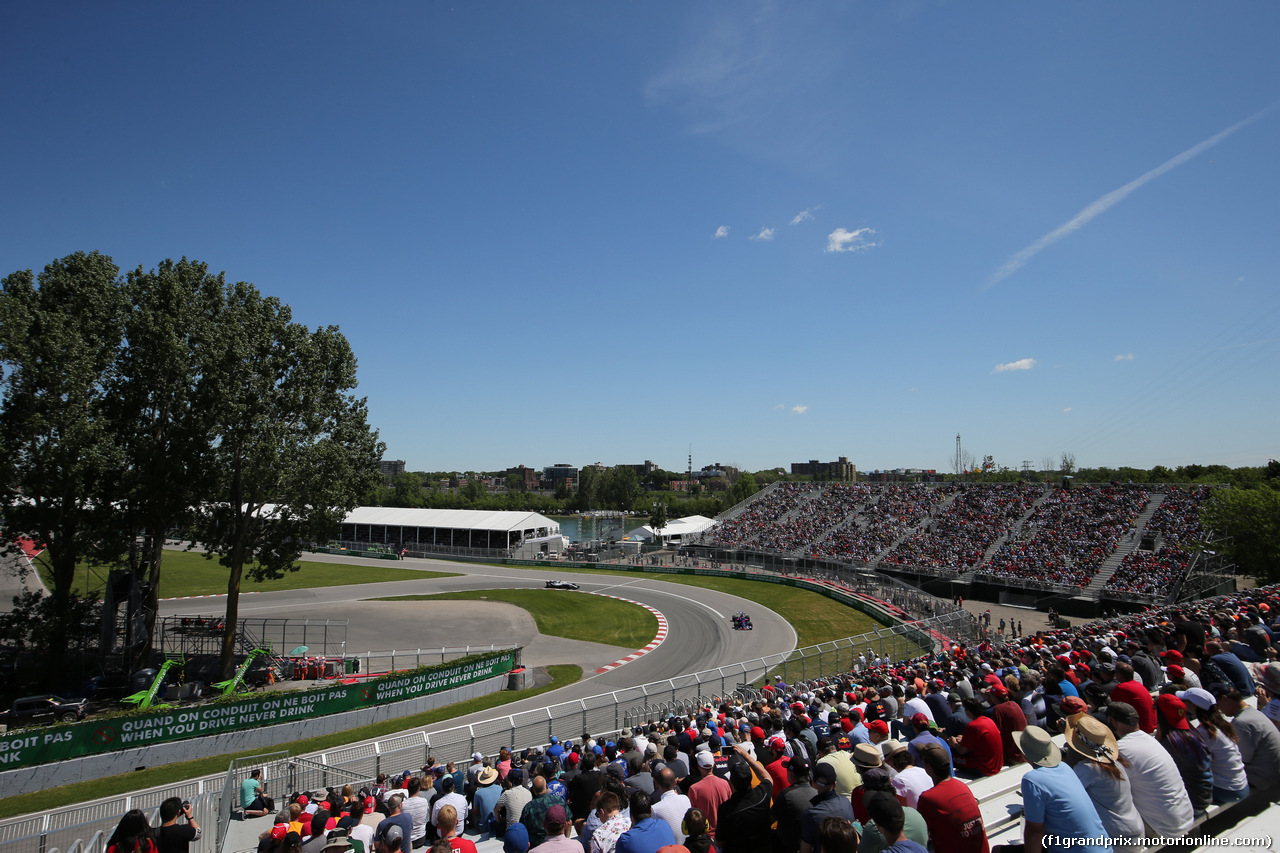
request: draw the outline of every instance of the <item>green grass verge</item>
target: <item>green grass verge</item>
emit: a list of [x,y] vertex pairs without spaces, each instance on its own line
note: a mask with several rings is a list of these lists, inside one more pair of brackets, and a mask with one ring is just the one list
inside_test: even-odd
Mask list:
[[395,719],[338,733],[251,750],[155,767],[140,771],[0,799],[0,819],[37,812],[178,782],[224,771],[232,759],[285,750],[296,755],[347,745],[353,742],[395,734],[402,731],[451,719],[529,698],[572,684],[582,678],[582,669],[575,665],[553,665],[546,668],[554,680],[548,685],[515,692],[504,691],[419,714]]
[[603,643],[630,649],[640,648],[652,641],[658,630],[657,618],[645,608],[607,597],[576,594],[572,592],[541,589],[496,589],[451,592],[437,594],[401,596],[373,599],[391,601],[420,600],[428,601],[449,600],[484,600],[505,602],[521,607],[530,612],[541,634],[575,640]]
[[[803,647],[866,633],[884,626],[871,617],[815,592],[785,585],[740,579],[648,572],[614,571],[598,569],[563,568],[553,565],[549,569],[559,572],[605,575],[617,578],[657,580],[714,590],[737,596],[772,610],[792,625],[798,635],[797,646]],[[503,566],[546,573],[549,567]]]
[[[422,571],[385,567],[316,562],[303,560],[296,564],[301,568],[278,579],[256,583],[247,579],[242,582],[241,592],[264,592],[366,583],[389,582],[456,576],[457,573]],[[161,599],[193,595],[224,594],[227,590],[227,570],[216,559],[210,560],[197,552],[165,549],[163,556],[159,592]],[[77,569],[75,588],[80,595],[102,591],[110,567],[89,567],[82,563]],[[48,568],[37,557],[36,566],[47,588],[52,583]]]

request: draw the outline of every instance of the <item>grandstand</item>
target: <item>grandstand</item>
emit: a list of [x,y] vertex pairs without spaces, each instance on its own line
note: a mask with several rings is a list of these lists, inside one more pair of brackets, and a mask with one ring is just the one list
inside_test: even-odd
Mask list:
[[1118,483],[1057,488],[1025,482],[1009,484],[962,483],[873,485],[778,483],[725,513],[695,544],[695,551],[718,560],[793,565],[803,569],[875,569],[904,577],[940,595],[988,598],[1010,604],[1093,616],[1107,609],[1160,603],[1176,595],[1190,596],[1229,588],[1232,574],[1201,547],[1211,536],[1199,526],[1199,508],[1212,492],[1209,487],[1145,486]]

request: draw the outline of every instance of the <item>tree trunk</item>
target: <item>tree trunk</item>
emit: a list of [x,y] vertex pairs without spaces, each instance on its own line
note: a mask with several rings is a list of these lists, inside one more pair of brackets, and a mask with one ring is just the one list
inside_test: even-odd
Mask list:
[[225,623],[222,644],[220,664],[221,680],[231,679],[235,666],[235,640],[237,632],[238,610],[238,598],[240,590],[243,567],[242,549],[236,548],[232,556],[232,565],[229,570],[228,593],[225,615]]

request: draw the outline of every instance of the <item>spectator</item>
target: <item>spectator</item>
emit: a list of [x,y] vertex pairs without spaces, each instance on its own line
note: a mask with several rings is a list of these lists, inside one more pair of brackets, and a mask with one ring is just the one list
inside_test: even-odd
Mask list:
[[601,790],[596,800],[596,811],[601,825],[588,836],[589,843],[588,853],[613,853],[620,836],[631,828],[631,822],[629,816],[621,812],[621,803],[617,794],[608,790]]
[[770,775],[745,744],[734,744],[735,755],[729,761],[730,783],[733,791],[730,797],[721,807],[717,822],[716,840],[723,853],[770,853],[773,819],[771,810],[773,785]]
[[920,749],[920,761],[933,782],[933,787],[921,794],[917,808],[926,824],[935,853],[989,853],[989,846],[978,803],[968,786],[951,775],[950,757],[940,746],[929,744]]
[[1134,805],[1142,817],[1150,835],[1180,836],[1190,829],[1194,820],[1192,803],[1173,757],[1161,743],[1140,728],[1138,712],[1132,706],[1122,702],[1112,702],[1107,709],[1108,725],[1117,736],[1120,753],[1129,763],[1129,778]]
[[913,758],[906,744],[896,741],[889,741],[883,751],[886,762],[897,773],[891,780],[893,789],[903,805],[913,809],[917,807],[920,795],[932,787],[933,783],[927,772],[923,768],[915,766]]
[[636,792],[631,796],[630,807],[631,827],[619,837],[615,849],[617,853],[655,853],[663,846],[675,844],[675,839],[671,829],[664,820],[653,817],[648,796],[642,792]]
[[453,805],[445,804],[436,813],[435,829],[439,842],[445,842],[454,853],[477,853],[475,844],[469,840],[459,837],[458,830],[461,825],[458,813]]
[[[839,796],[849,797],[854,789],[861,785],[861,779],[857,769],[853,763],[851,753],[836,748],[830,737],[818,740],[818,764],[829,764],[835,769],[837,780],[836,792]],[[775,793],[781,793],[781,789],[775,789]]]
[[784,759],[788,774],[788,786],[774,801],[773,812],[777,825],[775,837],[783,853],[799,853],[803,815],[811,808],[813,799],[819,794],[810,781],[810,766],[803,757],[789,757]]
[[959,738],[953,737],[948,739],[957,765],[977,776],[992,776],[999,772],[1004,765],[1002,738],[999,728],[993,720],[983,714],[983,705],[978,699],[964,699],[963,706],[966,714],[970,719],[964,730],[963,736]]
[[581,853],[581,842],[568,838],[568,832],[572,824],[566,806],[562,804],[553,804],[546,810],[543,824],[544,840],[537,848],[545,853]]
[[1149,735],[1156,731],[1156,721],[1154,704],[1149,691],[1152,688],[1145,688],[1134,679],[1134,668],[1130,664],[1121,663],[1116,666],[1115,677],[1116,683],[1110,694],[1112,702],[1124,702],[1134,707],[1138,711],[1141,729]]
[[1274,801],[1280,793],[1280,730],[1258,710],[1246,706],[1244,696],[1233,688],[1218,693],[1217,704],[1224,715],[1229,716],[1238,736],[1238,744],[1250,788],[1269,801]]
[[914,810],[903,807],[894,796],[886,792],[874,792],[867,795],[865,804],[870,820],[862,827],[862,839],[858,848],[859,853],[879,853],[884,850],[893,853],[926,853],[927,831],[921,819],[920,828],[923,832],[912,839],[913,831],[907,827],[908,817]]
[[685,836],[682,826],[685,815],[692,806],[687,795],[681,793],[676,789],[677,781],[674,773],[669,766],[663,766],[654,777],[655,800],[652,804],[652,812],[654,816],[665,821],[671,829],[676,840],[675,844],[683,844]]
[[1017,734],[1027,728],[1027,721],[1019,705],[1010,700],[1009,693],[1004,684],[994,684],[985,693],[992,710],[991,716],[1000,732],[1003,763],[1008,766],[1022,763],[1023,756],[1018,747]]
[[822,849],[828,853],[856,853],[859,842],[859,836],[851,821],[842,818],[828,817],[822,823],[819,829],[819,837]]
[[512,825],[520,822],[524,810],[532,798],[530,791],[523,786],[523,771],[519,769],[512,769],[502,778],[503,790],[494,809],[496,835],[503,836]]
[[131,809],[124,814],[107,842],[107,853],[156,853],[156,845],[152,838],[152,830],[144,813],[137,809]]
[[470,812],[475,830],[479,833],[498,834],[494,825],[496,821],[494,810],[503,791],[498,784],[499,775],[496,769],[481,765],[482,769],[474,776],[472,800]]
[[547,837],[545,828],[548,810],[553,806],[565,806],[564,801],[559,796],[548,791],[546,780],[543,776],[534,776],[532,784],[531,799],[524,808],[520,820],[528,831],[531,849],[539,847]]
[[379,823],[374,832],[374,841],[379,847],[380,853],[384,850],[388,853],[411,853],[412,817],[402,811],[403,795],[396,793],[387,797],[388,816]]
[[242,781],[240,791],[240,798],[245,817],[258,817],[273,813],[275,810],[273,798],[266,796],[266,787],[262,780],[262,769],[254,769],[248,778]]
[[728,800],[733,791],[727,781],[714,774],[715,759],[710,751],[699,751],[696,757],[696,773],[699,778],[688,788],[688,796],[692,806],[702,812],[708,824],[709,831],[714,835],[717,827],[716,817],[721,804]]
[[426,846],[428,842],[428,824],[432,822],[431,816],[432,810],[426,798],[420,796],[422,780],[416,776],[409,779],[407,785],[407,796],[402,802],[402,811],[409,815],[412,821],[412,828],[410,834],[411,848],[416,849]]
[[800,823],[799,848],[800,853],[822,853],[819,831],[824,820],[830,817],[841,818],[853,821],[855,817],[850,801],[837,793],[837,775],[834,767],[829,764],[818,764],[812,768],[813,787],[817,794],[811,799],[811,807],[802,814]]
[[1128,777],[1125,771],[1129,763],[1120,753],[1115,736],[1105,724],[1088,715],[1083,715],[1067,726],[1066,737],[1067,747],[1066,758],[1087,793],[1110,838],[1145,839],[1145,831],[1142,820],[1134,805]]
[[1034,853],[1043,849],[1046,836],[1053,836],[1057,841],[1056,846],[1068,846],[1064,841],[1069,839],[1071,848],[1096,853],[1109,853],[1112,849],[1110,844],[1096,844],[1096,840],[1106,837],[1106,830],[1080,780],[1072,770],[1061,763],[1061,752],[1047,731],[1039,727],[1029,727],[1019,734],[1019,747],[1032,768],[1022,779],[1021,786],[1025,820],[1024,842],[1029,852]]
[[1196,735],[1189,722],[1185,703],[1172,694],[1162,694],[1157,701],[1158,729],[1158,738],[1174,762],[1192,806],[1194,816],[1197,820],[1203,817],[1212,801],[1212,776],[1208,751],[1202,739]]
[[[162,825],[155,830],[155,837],[158,853],[188,853],[190,842],[201,839],[202,831],[193,816],[190,803],[185,803],[178,797],[170,797],[163,801],[159,810]],[[184,817],[184,822],[181,826],[176,821],[180,815]]]
[[1176,697],[1195,707],[1200,724],[1196,732],[1208,750],[1213,791],[1213,801],[1219,804],[1236,803],[1248,796],[1249,787],[1238,743],[1238,737],[1232,724],[1223,717],[1212,694],[1200,688],[1177,692]]
[[691,808],[685,817],[683,825],[686,835],[684,846],[692,853],[714,853],[715,849],[712,843],[708,822],[703,812],[697,808]]

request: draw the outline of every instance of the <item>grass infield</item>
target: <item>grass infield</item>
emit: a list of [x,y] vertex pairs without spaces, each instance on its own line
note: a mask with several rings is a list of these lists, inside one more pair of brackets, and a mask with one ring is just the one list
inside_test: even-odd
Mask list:
[[375,599],[391,601],[487,600],[505,602],[524,608],[533,616],[539,632],[545,635],[606,644],[631,649],[641,648],[652,641],[658,630],[657,618],[646,609],[626,602],[601,596],[579,594],[569,591],[538,589],[493,589],[392,597]]
[[866,633],[884,626],[871,617],[815,592],[783,585],[742,579],[646,572],[616,571],[597,569],[563,568],[554,565],[550,567],[503,566],[545,572],[551,570],[558,572],[606,575],[614,577],[643,578],[715,590],[740,597],[772,610],[792,625],[798,634],[797,647],[803,647]]
[[[255,583],[246,577],[241,583],[241,592],[263,592],[347,585],[354,583],[375,583],[457,576],[457,573],[421,571],[387,567],[315,562],[303,560],[297,563],[299,570],[287,573],[283,578]],[[200,552],[165,549],[162,561],[159,596],[164,598],[227,593],[228,570],[215,559],[208,559]],[[89,567],[82,563],[77,569],[75,590],[82,595],[103,590],[110,567]],[[43,555],[34,561],[46,587],[52,586],[49,570],[42,562]]]
[[227,754],[186,762],[170,764],[92,781],[86,781],[16,796],[0,799],[0,819],[46,811],[60,807],[133,792],[226,771],[230,760],[282,750],[298,755],[343,746],[358,741],[400,733],[405,730],[452,719],[536,696],[574,683],[582,677],[582,669],[575,665],[553,665],[546,668],[553,679],[549,685],[515,692],[503,691],[416,715],[397,718],[339,733],[280,744],[272,747]]

